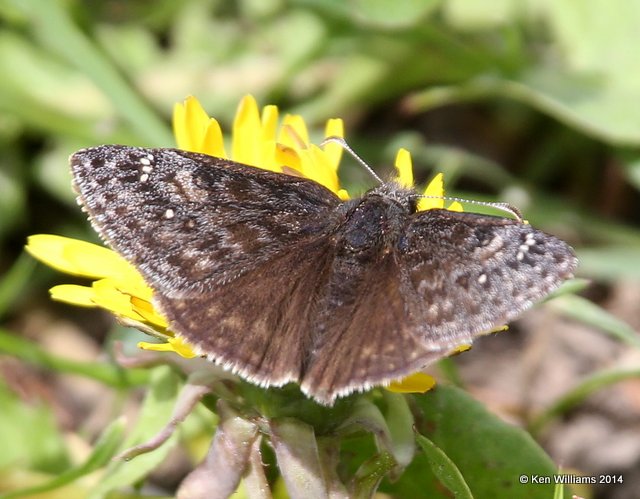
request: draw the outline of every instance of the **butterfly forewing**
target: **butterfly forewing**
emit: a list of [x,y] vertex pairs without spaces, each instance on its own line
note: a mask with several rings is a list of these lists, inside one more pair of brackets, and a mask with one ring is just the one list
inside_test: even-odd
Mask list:
[[229,281],[282,252],[299,238],[321,232],[327,221],[327,215],[340,201],[329,190],[309,180],[270,172],[201,154],[169,149],[148,149],[119,146],[102,146],[80,151],[72,156],[71,163],[75,186],[95,228],[110,245],[133,263],[155,289],[177,296],[203,292],[218,284]]

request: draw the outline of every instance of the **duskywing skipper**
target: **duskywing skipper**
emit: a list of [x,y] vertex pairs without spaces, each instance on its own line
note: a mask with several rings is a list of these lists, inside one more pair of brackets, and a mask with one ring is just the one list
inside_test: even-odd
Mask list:
[[173,331],[187,340],[199,352],[250,381],[266,387],[298,382],[305,393],[324,405],[332,405],[337,397],[393,381],[422,368],[483,333],[509,322],[572,275],[577,263],[572,249],[562,241],[517,220],[437,209],[417,212],[418,193],[388,182],[365,193],[362,197],[344,202],[328,189],[308,179],[271,172],[206,155],[170,149],[149,149],[109,145],[79,151],[70,158],[75,186],[95,228],[109,245],[134,264],[154,291],[156,304],[169,320]]

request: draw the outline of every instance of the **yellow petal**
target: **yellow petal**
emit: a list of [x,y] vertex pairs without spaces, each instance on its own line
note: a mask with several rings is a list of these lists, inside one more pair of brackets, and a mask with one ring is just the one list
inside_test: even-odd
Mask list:
[[193,358],[198,356],[187,343],[177,337],[175,338],[170,338],[167,343],[158,343],[140,342],[136,345],[140,348],[145,350],[165,352],[169,351],[174,352],[185,358]]
[[302,173],[302,162],[300,157],[296,151],[292,148],[276,143],[275,146],[274,157],[277,164],[287,167]]
[[134,268],[118,254],[111,250],[91,243],[61,236],[41,234],[29,237],[26,249],[32,256],[46,264],[62,272],[92,278],[100,278],[112,276],[121,276],[135,272]]
[[278,138],[277,137],[278,142],[290,147],[297,149],[302,149],[308,147],[309,143],[309,137],[307,128],[303,118],[299,115],[286,115],[283,120],[282,126]]
[[214,119],[210,118],[206,127],[202,141],[197,151],[194,152],[199,152],[213,156],[223,158],[227,158],[226,154],[221,128],[218,122]]
[[78,306],[89,307],[95,307],[97,306],[93,300],[94,295],[94,291],[92,287],[66,284],[67,285],[60,285],[49,288],[50,295],[53,300],[67,303]]
[[175,352],[183,357],[188,358],[193,358],[198,356],[193,350],[191,346],[184,340],[180,337],[175,337],[168,340],[172,346]]
[[139,281],[132,279],[123,280],[113,279],[114,286],[122,293],[134,297],[136,297],[144,301],[151,302],[153,297],[153,290],[143,281],[141,276],[138,273]]
[[325,155],[324,151],[315,145],[311,145],[308,149],[300,150],[299,153],[302,163],[301,168],[304,176],[324,186],[333,192],[337,193],[339,186],[338,176],[336,171],[329,162]]
[[275,141],[279,114],[277,106],[272,105],[268,105],[263,108],[261,119],[261,139],[265,141]]
[[173,346],[169,342],[162,343],[138,342],[137,344],[138,348],[145,350],[151,351],[166,352],[174,352]]
[[148,301],[135,296],[130,296],[130,300],[133,311],[140,315],[147,322],[157,327],[165,329],[168,327],[168,321],[161,315],[155,309],[151,302]]
[[260,168],[278,173],[282,173],[285,165],[278,151],[279,145],[274,140],[262,142],[260,146],[260,157],[261,157],[259,165]]
[[506,331],[510,328],[509,327],[508,325],[503,325],[492,330],[487,333],[488,334],[498,333]]
[[184,102],[184,112],[176,114],[178,108],[174,108],[174,131],[180,148],[188,151],[199,152],[209,120],[210,119],[198,100],[194,96],[189,96]]
[[247,95],[241,101],[236,114],[233,126],[232,149],[232,159],[238,162],[259,167],[260,155],[260,150],[261,126],[259,112],[256,100],[251,95]]
[[178,148],[185,150],[189,150],[190,141],[186,125],[186,112],[185,105],[180,103],[174,104],[172,119],[172,125],[174,134]]
[[[343,152],[343,147],[339,144],[331,142],[325,144],[323,148],[328,162],[336,172],[337,171]],[[331,119],[327,121],[325,128],[325,137],[344,137],[344,122],[340,119]]]
[[424,393],[434,387],[436,383],[435,379],[431,376],[421,372],[417,372],[410,375],[397,382],[393,382],[386,388],[390,391],[398,393]]
[[473,347],[469,344],[464,344],[459,346],[448,352],[447,353],[448,356],[451,356],[456,355],[462,353],[471,349]]
[[443,177],[442,173],[438,173],[428,185],[424,192],[424,196],[435,196],[431,198],[421,198],[418,203],[418,210],[420,211],[439,208],[440,209],[444,208],[444,201],[441,196],[444,196]]
[[131,303],[130,295],[123,293],[119,290],[111,279],[102,279],[94,282],[92,286],[95,292],[93,300],[97,305],[118,315],[138,321],[144,321],[143,317],[135,311]]
[[408,150],[402,148],[398,150],[395,161],[395,166],[398,172],[398,181],[401,186],[408,188],[412,188],[414,184],[411,155]]
[[263,108],[261,116],[261,132],[260,137],[259,166],[264,169],[275,172],[282,173],[282,168],[283,164],[278,157],[278,145],[275,140],[278,121],[278,110],[277,106],[270,105]]
[[337,193],[339,198],[343,201],[349,200],[350,198],[349,193],[344,189],[339,189]]
[[447,208],[447,210],[452,211],[459,212],[463,212],[463,207],[459,202],[455,201],[456,202],[452,202]]

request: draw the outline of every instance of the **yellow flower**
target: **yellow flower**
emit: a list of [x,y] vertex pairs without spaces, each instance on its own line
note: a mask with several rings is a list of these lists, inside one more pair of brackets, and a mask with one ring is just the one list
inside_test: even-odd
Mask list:
[[[184,150],[199,152],[280,173],[292,170],[323,185],[345,200],[346,192],[340,189],[337,172],[342,150],[338,144],[327,144],[322,148],[310,143],[307,127],[300,115],[286,115],[278,130],[278,107],[271,105],[265,106],[260,114],[257,103],[252,96],[245,96],[240,104],[234,122],[230,157],[226,153],[221,128],[215,119],[208,116],[195,97],[188,97],[183,104],[176,104],[174,108],[173,125],[178,147]],[[344,127],[341,119],[332,119],[327,122],[324,135],[343,137]]]
[[[423,193],[425,197],[420,199],[418,203],[418,210],[421,211],[432,209],[444,209],[444,183],[442,174],[438,173],[427,186]],[[398,173],[398,180],[399,184],[405,187],[410,188],[414,187],[412,160],[409,152],[405,149],[401,148],[396,155],[395,166]],[[461,203],[453,202],[447,208],[447,210],[460,212],[463,211]]]
[[[278,127],[278,110],[276,106],[266,106],[260,111],[254,98],[248,95],[241,101],[234,121],[230,157],[226,153],[221,127],[215,119],[208,116],[196,98],[190,97],[174,108],[173,127],[179,149],[208,154],[280,173],[296,174],[318,182],[345,200],[349,198],[348,192],[340,187],[337,170],[343,152],[340,145],[330,142],[319,148],[310,142],[308,130],[302,116],[286,115]],[[152,292],[136,269],[118,254],[106,248],[82,241],[53,235],[35,235],[28,239],[27,250],[31,255],[57,270],[94,280],[90,286],[61,285],[51,288],[52,299],[80,306],[101,307],[113,313],[124,323],[135,326],[161,339],[163,343],[139,343],[140,348],[159,351],[172,351],[186,358],[196,357],[192,348],[167,328],[168,322],[152,305]],[[442,174],[438,174],[428,185],[418,206],[420,210],[444,207]],[[434,379],[420,372],[390,385],[389,389],[402,392],[422,392],[432,388]],[[414,186],[410,153],[402,148],[398,153],[395,164],[400,185],[410,187]],[[343,136],[343,122],[337,118],[327,121],[324,137]],[[461,211],[461,206],[454,202],[446,209]]]
[[401,380],[392,382],[387,388],[390,391],[398,393],[423,393],[433,388],[436,383],[434,378],[426,373],[418,372],[405,377]]
[[156,312],[151,302],[152,292],[136,269],[117,253],[104,247],[83,241],[55,235],[40,234],[29,237],[26,249],[33,257],[58,270],[70,274],[95,279],[90,286],[73,285],[69,284],[54,286],[50,291],[52,299],[79,306],[103,308],[111,312],[125,323],[135,325],[167,342],[166,344],[140,343],[139,347],[160,350],[170,349],[185,357],[191,358],[197,355],[186,346],[167,329],[167,320]]

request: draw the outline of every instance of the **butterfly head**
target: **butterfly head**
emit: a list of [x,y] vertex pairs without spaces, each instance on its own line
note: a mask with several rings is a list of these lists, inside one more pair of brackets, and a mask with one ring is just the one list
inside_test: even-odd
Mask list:
[[397,205],[408,214],[415,213],[417,210],[417,206],[420,195],[413,189],[404,187],[395,182],[386,182],[368,191],[365,197],[369,197],[378,196]]

